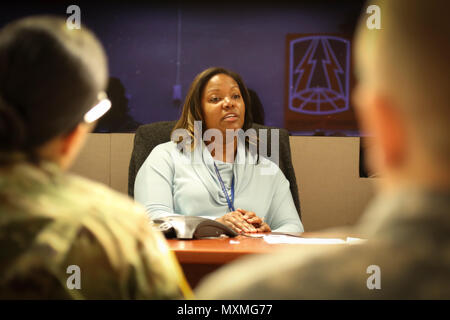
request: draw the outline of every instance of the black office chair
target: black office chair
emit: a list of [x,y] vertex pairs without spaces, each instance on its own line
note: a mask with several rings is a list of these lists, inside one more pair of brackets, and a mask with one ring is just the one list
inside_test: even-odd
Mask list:
[[[134,140],[134,146],[129,167],[128,192],[131,197],[134,197],[134,185],[137,172],[150,153],[157,145],[170,141],[171,132],[177,121],[164,121],[139,126],[136,132]],[[253,128],[257,130],[258,136],[260,129],[279,129],[279,166],[282,171],[290,183],[290,189],[294,203],[301,219],[300,200],[299,202],[298,189],[294,169],[292,164],[289,140],[289,135],[287,130],[283,129],[256,124],[253,124]],[[271,132],[268,130],[268,145],[266,150],[271,150]]]

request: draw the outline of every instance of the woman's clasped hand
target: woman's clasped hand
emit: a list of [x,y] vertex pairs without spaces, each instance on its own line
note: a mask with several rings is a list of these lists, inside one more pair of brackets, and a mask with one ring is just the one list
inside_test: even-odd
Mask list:
[[227,213],[221,217],[215,220],[229,227],[235,231],[240,234],[247,233],[257,233],[270,232],[271,230],[267,223],[265,223],[263,219],[259,217],[253,212],[238,208],[237,210]]

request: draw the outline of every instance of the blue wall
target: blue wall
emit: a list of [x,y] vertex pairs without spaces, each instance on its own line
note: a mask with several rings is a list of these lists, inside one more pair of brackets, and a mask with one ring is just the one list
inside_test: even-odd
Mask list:
[[[98,36],[106,48],[109,59],[110,75],[119,78],[125,87],[129,101],[130,115],[136,120],[142,123],[177,119],[180,113],[180,107],[173,104],[172,89],[176,81],[177,35],[177,9],[181,9],[181,61],[180,76],[183,98],[186,93],[195,75],[210,66],[222,66],[240,73],[248,87],[255,90],[263,103],[266,115],[266,124],[282,127],[284,120],[283,116],[285,93],[285,41],[287,33],[351,33],[356,19],[361,9],[361,1],[299,1],[295,5],[281,2],[276,6],[263,3],[242,5],[238,2],[228,2],[222,5],[215,3],[211,6],[206,3],[182,4],[179,8],[175,3],[163,5],[159,4],[103,4],[80,3],[82,22],[91,28]],[[3,6],[0,24],[25,15],[39,13],[58,13],[66,16],[65,10],[70,3],[58,3],[45,1],[28,7],[20,6]]]

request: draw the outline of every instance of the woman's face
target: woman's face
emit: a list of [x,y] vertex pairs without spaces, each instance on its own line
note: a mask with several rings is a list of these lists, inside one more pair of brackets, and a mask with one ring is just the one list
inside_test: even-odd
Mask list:
[[237,82],[229,76],[224,74],[217,74],[210,79],[203,90],[202,97],[202,103],[203,113],[207,129],[217,128],[224,134],[226,133],[226,129],[234,129],[234,130],[242,128],[245,120],[245,105]]

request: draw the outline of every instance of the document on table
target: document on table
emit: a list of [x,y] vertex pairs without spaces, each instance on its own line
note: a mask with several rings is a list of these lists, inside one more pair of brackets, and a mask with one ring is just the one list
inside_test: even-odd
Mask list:
[[361,243],[365,241],[364,239],[354,238],[347,237],[346,240],[334,238],[305,238],[295,237],[283,235],[264,235],[263,238],[267,243],[272,244],[331,244],[352,244]]

